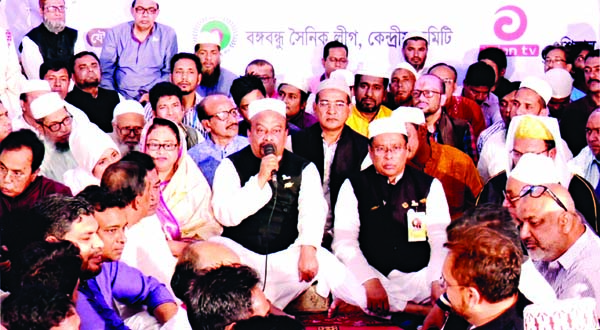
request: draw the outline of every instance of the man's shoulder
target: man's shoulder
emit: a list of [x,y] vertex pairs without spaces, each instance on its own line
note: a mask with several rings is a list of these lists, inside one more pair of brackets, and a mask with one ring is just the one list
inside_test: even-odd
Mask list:
[[[441,144],[434,141],[432,144],[432,151],[436,154],[436,148],[439,148],[439,156],[440,160],[448,160],[453,162],[453,167],[459,164],[467,165],[471,164],[474,166],[467,166],[476,169],[472,160],[467,154],[460,150],[455,147],[445,144]],[[450,170],[456,170],[454,167]]]
[[591,105],[590,96],[586,96],[581,98],[576,101],[570,103],[565,106],[565,113],[566,113],[570,114],[564,117],[563,119],[567,118],[572,117],[573,114],[587,114],[586,109],[588,109]]

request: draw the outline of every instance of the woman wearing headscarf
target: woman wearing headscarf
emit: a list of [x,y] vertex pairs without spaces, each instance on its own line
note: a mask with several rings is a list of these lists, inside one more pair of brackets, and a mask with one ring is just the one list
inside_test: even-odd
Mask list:
[[[163,230],[169,241],[205,240],[212,236],[220,235],[222,231],[221,225],[215,220],[210,203],[212,192],[204,176],[195,163],[188,154],[184,134],[176,124],[169,120],[161,118],[155,118],[146,125],[142,135],[141,144],[141,150],[151,156],[155,163],[161,183],[161,192],[157,214],[161,222]],[[180,250],[173,247],[177,244],[170,244],[172,251],[176,256]]]
[[70,149],[78,165],[79,166],[64,173],[63,177],[63,181],[71,190],[75,196],[86,187],[90,185],[99,185],[103,174],[106,168],[120,159],[121,155],[118,147],[110,136],[101,130],[95,125],[86,125],[84,129],[74,129],[69,138]]

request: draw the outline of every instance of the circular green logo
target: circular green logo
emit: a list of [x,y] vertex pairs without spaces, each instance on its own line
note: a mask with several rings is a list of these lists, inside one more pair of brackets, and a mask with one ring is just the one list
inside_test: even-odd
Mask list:
[[204,32],[219,32],[221,39],[221,49],[226,48],[230,43],[232,39],[232,34],[230,29],[228,25],[221,21],[215,20],[207,22],[202,26],[201,31]]

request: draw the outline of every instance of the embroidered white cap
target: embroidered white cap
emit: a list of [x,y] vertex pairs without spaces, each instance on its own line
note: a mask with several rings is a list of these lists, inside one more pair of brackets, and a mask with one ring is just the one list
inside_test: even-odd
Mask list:
[[338,90],[345,93],[346,94],[350,97],[352,97],[350,90],[348,86],[345,81],[341,79],[330,78],[322,81],[320,83],[317,89],[316,93],[318,93],[323,90],[328,89],[333,89]]
[[249,104],[248,111],[248,118],[252,119],[253,117],[262,112],[267,111],[273,111],[279,114],[285,118],[286,116],[286,106],[283,101],[271,98],[264,98],[266,99],[261,99],[253,101]]
[[370,139],[378,135],[388,133],[398,133],[403,135],[408,136],[405,125],[402,121],[397,118],[393,117],[386,117],[384,118],[376,119],[369,124],[369,131],[368,138]]
[[415,79],[418,78],[418,75],[416,71],[412,65],[406,62],[402,62],[398,64],[397,64],[393,71],[392,72],[398,69],[404,69],[410,72],[414,75]]
[[349,86],[354,86],[354,73],[351,71],[347,69],[338,69],[332,72],[331,73],[329,79],[340,79],[344,80],[348,87]]
[[35,79],[31,80],[26,80],[21,83],[21,89],[20,94],[27,93],[38,91],[46,91],[50,92],[51,88],[49,82],[45,80]]
[[308,80],[304,77],[300,75],[296,74],[288,74],[283,77],[283,78],[278,86],[278,90],[284,84],[292,86],[297,88],[306,93],[308,93]]
[[211,32],[207,31],[203,31],[198,34],[196,44],[212,44],[219,45],[220,47],[221,42],[221,38],[218,32],[215,31]]
[[545,74],[545,81],[551,86],[552,90],[552,97],[558,99],[566,98],[571,95],[573,84],[573,79],[568,71],[562,68],[554,68],[549,70]]
[[515,167],[510,173],[509,177],[530,185],[540,185],[554,183],[559,183],[559,176],[558,178],[554,162],[551,158],[541,154],[525,153],[519,160],[519,161]]
[[32,114],[34,119],[38,120],[43,118],[61,109],[62,108],[66,107],[66,102],[62,99],[58,93],[54,92],[50,92],[39,96],[30,104]]
[[363,65],[361,69],[356,72],[356,75],[369,76],[382,78],[387,79],[389,78],[388,70],[385,69],[379,65],[372,63],[371,64],[367,64]]
[[406,123],[412,123],[417,125],[421,125],[425,124],[425,117],[423,112],[420,108],[414,107],[405,107],[401,106],[403,107],[399,107],[392,112],[392,117],[400,120]]
[[117,117],[118,116],[123,114],[132,113],[139,114],[143,116],[145,116],[145,111],[142,105],[138,102],[134,100],[124,100],[115,106],[113,113],[113,122],[115,122]]
[[542,79],[534,76],[529,76],[525,78],[521,81],[520,88],[528,88],[536,92],[545,102],[547,105],[550,100],[552,96],[552,88],[549,83]]
[[428,45],[428,37],[426,34],[421,31],[410,31],[406,33],[403,40],[416,39],[423,39]]

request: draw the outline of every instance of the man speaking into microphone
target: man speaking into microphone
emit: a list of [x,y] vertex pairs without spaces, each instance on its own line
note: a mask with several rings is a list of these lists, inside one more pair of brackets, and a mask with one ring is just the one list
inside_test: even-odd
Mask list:
[[261,99],[250,103],[248,113],[251,125],[248,135],[250,145],[223,160],[215,172],[212,205],[216,218],[224,227],[222,237],[210,238],[228,246],[240,256],[242,263],[251,266],[260,274],[261,282],[265,284],[264,293],[274,306],[282,309],[318,279],[317,292],[326,298],[330,289],[335,297],[354,305],[362,306],[366,305],[366,296],[356,296],[356,292],[364,291],[356,280],[331,253],[320,247],[323,235],[327,209],[318,171],[313,163],[286,150],[285,145],[288,132],[286,121],[286,106],[284,102],[274,99]]

